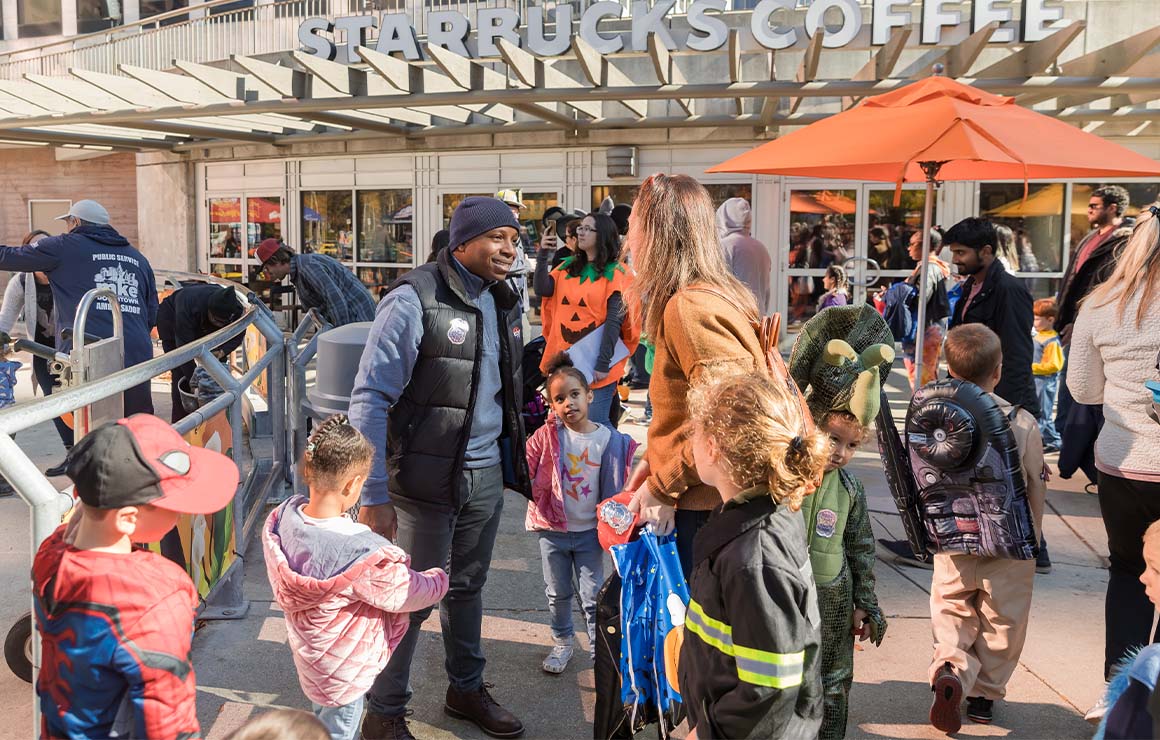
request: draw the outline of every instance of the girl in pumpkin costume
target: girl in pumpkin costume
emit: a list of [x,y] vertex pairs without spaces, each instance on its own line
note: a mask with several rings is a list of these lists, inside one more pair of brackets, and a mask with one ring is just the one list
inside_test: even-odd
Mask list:
[[[601,332],[590,384],[593,395],[588,417],[595,423],[610,425],[610,409],[617,385],[640,338],[640,328],[625,309],[624,298],[632,279],[627,267],[619,261],[619,235],[614,221],[604,214],[592,214],[584,217],[577,229],[577,251],[549,273],[550,285],[540,286],[549,289],[542,292],[542,327],[546,344],[540,371],[546,372],[549,361],[559,353],[570,349],[594,332]],[[612,363],[618,340],[624,343],[628,354]],[[571,352],[575,360],[578,353]]]
[[[845,736],[853,668],[854,637],[880,645],[887,625],[875,595],[875,545],[863,484],[845,468],[867,436],[869,425],[879,411],[881,368],[888,370],[894,358],[893,343],[881,318],[871,309],[872,316],[857,306],[830,308],[805,324],[791,356],[790,373],[807,391],[807,400],[819,428],[830,437],[832,446],[820,487],[803,501],[802,510],[821,617],[821,671],[824,699],[823,721],[818,738],[841,738]],[[861,353],[835,334],[847,337],[862,348]],[[835,311],[834,320],[825,317]]]

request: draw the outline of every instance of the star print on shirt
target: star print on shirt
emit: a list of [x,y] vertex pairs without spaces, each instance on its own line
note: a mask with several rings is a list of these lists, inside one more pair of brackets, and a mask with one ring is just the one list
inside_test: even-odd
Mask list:
[[585,466],[592,468],[599,469],[601,463],[590,461],[589,456],[589,449],[585,448],[583,452],[579,455],[571,453],[566,454],[569,464],[564,476],[568,484],[565,494],[578,501],[582,497],[587,498],[592,492],[591,486],[585,481]]

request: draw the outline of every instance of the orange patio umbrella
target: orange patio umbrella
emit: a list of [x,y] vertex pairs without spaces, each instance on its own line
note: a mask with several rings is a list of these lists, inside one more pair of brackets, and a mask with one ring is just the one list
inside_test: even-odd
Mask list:
[[[881,95],[865,98],[852,108],[778,138],[708,170],[712,173],[734,172],[890,182],[896,183],[896,205],[904,182],[926,182],[923,237],[924,243],[920,277],[922,294],[926,292],[929,239],[935,186],[942,180],[1020,179],[1025,183],[1032,179],[1135,177],[1160,175],[1160,163],[1058,120],[1016,105],[1014,98],[994,95],[941,76],[933,76]],[[921,378],[923,331],[916,332],[916,377]],[[925,302],[919,301],[918,327],[925,324]]]

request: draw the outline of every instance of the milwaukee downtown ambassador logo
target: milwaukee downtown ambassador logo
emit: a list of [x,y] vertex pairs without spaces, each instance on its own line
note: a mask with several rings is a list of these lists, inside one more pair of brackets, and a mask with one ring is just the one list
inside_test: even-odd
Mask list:
[[[131,270],[127,270],[120,264],[102,266],[93,277],[95,288],[107,289],[115,294],[122,312],[138,314],[141,312],[140,303],[140,287],[137,273]],[[112,310],[107,300],[98,299],[95,304],[98,309],[105,310]]]

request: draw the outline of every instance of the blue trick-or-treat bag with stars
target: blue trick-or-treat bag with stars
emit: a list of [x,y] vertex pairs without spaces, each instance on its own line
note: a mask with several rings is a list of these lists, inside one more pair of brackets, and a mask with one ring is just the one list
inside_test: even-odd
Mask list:
[[654,702],[660,716],[670,715],[683,709],[680,696],[666,679],[664,654],[665,638],[674,627],[684,624],[689,593],[677,553],[675,535],[658,537],[647,527],[636,540],[611,547],[611,556],[622,579],[621,594],[622,635],[621,640],[622,697],[625,707],[633,707],[634,715],[646,702]]

